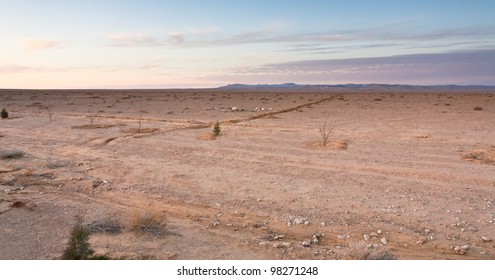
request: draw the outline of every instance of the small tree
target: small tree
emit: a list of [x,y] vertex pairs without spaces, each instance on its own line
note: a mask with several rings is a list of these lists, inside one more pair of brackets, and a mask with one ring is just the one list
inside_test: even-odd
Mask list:
[[67,247],[64,252],[62,256],[62,260],[81,260],[90,259],[93,253],[93,251],[90,247],[88,242],[90,231],[82,225],[82,219],[79,217],[77,217],[77,222],[72,229],[70,238]]
[[220,135],[221,132],[220,123],[217,121],[214,126],[213,130],[213,134],[215,137]]
[[1,118],[4,119],[8,118],[8,111],[7,113],[6,109],[2,109],[1,113],[0,114],[1,114]]

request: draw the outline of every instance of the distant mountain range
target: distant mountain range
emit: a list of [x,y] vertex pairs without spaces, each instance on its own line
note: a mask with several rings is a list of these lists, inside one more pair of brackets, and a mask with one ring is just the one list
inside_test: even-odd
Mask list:
[[467,85],[441,85],[425,86],[411,85],[389,84],[339,84],[331,85],[327,84],[319,85],[301,85],[293,83],[285,83],[281,84],[259,84],[255,85],[241,84],[231,84],[219,87],[218,89],[229,90],[262,90],[275,89],[298,90],[346,90],[391,91],[437,90],[479,90],[483,91],[490,90],[495,90],[495,86]]

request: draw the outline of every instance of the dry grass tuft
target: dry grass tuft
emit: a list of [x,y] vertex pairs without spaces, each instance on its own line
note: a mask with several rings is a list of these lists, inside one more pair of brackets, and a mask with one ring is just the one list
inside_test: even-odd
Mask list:
[[5,151],[0,151],[0,159],[15,159],[22,158],[25,154],[25,153],[19,150],[3,150]]
[[166,224],[166,217],[162,212],[157,209],[151,208],[140,210],[136,209],[131,211],[128,216],[127,226],[126,226],[128,230],[140,233],[150,233],[157,236],[161,235],[165,232]]
[[395,260],[398,258],[383,247],[371,247],[365,242],[360,242],[356,243],[347,244],[349,245],[342,251],[340,255],[340,259],[347,260]]
[[492,148],[486,149],[482,149],[476,150],[466,153],[462,156],[462,159],[469,161],[477,162],[486,164],[490,164],[495,165],[495,146],[490,147]]

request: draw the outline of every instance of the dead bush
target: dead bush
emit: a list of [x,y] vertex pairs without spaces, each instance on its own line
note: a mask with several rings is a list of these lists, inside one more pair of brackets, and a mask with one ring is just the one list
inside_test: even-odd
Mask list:
[[165,231],[166,225],[166,218],[164,214],[160,211],[156,209],[152,208],[141,210],[136,209],[129,212],[127,225],[126,226],[128,230],[140,233],[150,233],[157,236],[161,235]]
[[0,159],[16,159],[21,158],[26,154],[22,151],[18,150],[3,150],[5,151],[0,151]]

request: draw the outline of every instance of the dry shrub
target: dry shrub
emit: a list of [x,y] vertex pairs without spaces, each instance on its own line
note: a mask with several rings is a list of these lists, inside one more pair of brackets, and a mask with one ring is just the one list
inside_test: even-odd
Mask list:
[[495,165],[495,146],[490,147],[492,148],[486,149],[481,149],[472,151],[465,154],[461,157],[465,160],[478,162],[487,164],[491,164]]
[[5,151],[0,151],[0,159],[15,159],[22,158],[25,154],[25,153],[19,150],[3,150]]
[[95,233],[115,233],[113,234],[119,233],[122,231],[122,227],[121,222],[115,219],[109,218],[107,219],[103,219],[95,221],[86,225],[85,225],[89,230],[90,232]]
[[340,259],[347,260],[395,260],[398,258],[382,246],[376,247],[371,247],[365,242],[359,242],[357,243],[351,243],[342,251],[340,255]]
[[475,106],[473,109],[473,110],[478,111],[482,111],[483,110],[482,106]]
[[166,224],[166,217],[162,212],[157,209],[151,208],[145,209],[135,209],[129,212],[127,226],[128,230],[140,233],[150,233],[158,236],[165,232]]

